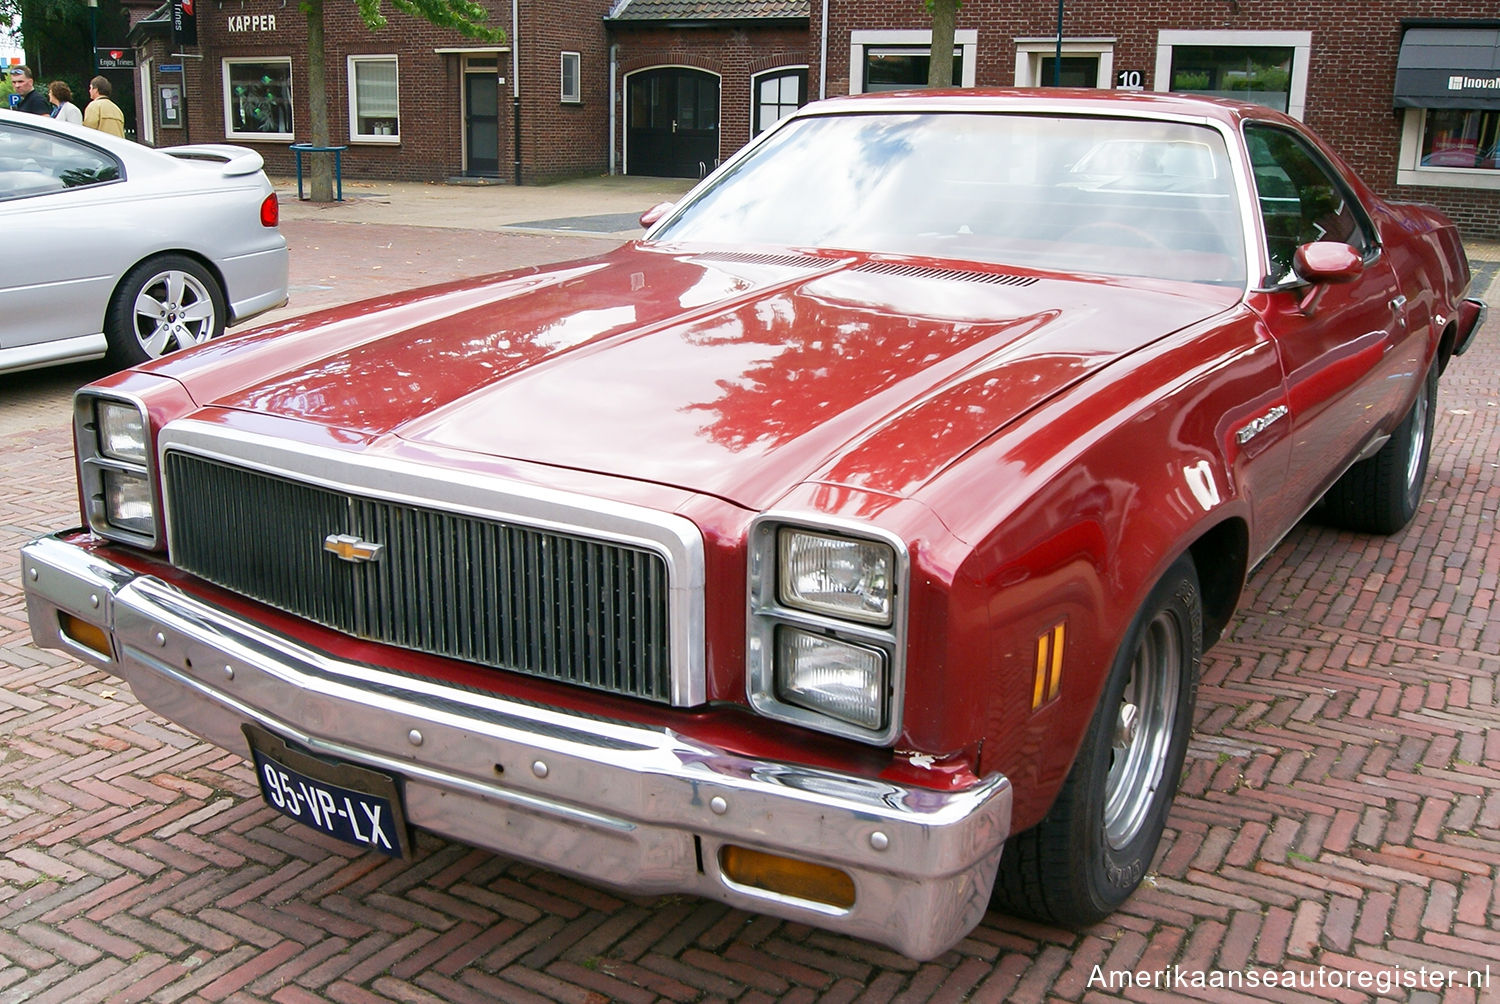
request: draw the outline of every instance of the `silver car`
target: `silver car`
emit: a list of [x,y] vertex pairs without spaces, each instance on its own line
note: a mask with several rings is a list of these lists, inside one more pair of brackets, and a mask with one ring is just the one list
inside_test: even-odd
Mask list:
[[0,373],[105,357],[122,368],[218,336],[226,326],[287,302],[288,254],[279,226],[278,202],[258,152],[225,144],[154,149],[92,130],[0,109],[0,232],[7,248],[6,265],[0,269]]

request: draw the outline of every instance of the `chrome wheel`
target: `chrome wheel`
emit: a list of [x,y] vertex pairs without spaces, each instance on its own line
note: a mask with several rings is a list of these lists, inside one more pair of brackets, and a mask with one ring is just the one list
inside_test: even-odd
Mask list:
[[1408,493],[1413,493],[1419,491],[1427,454],[1427,433],[1428,429],[1427,412],[1430,405],[1426,382],[1424,381],[1413,407],[1410,419],[1412,431],[1405,472],[1405,482]]
[[199,277],[182,270],[166,269],[150,276],[137,290],[133,307],[133,332],[142,352],[149,358],[156,358],[168,352],[207,341],[217,332],[219,319],[214,298],[207,286]]
[[1109,847],[1119,850],[1131,844],[1152,814],[1168,760],[1167,754],[1175,732],[1184,657],[1179,629],[1171,612],[1163,610],[1146,626],[1132,660],[1129,677],[1115,716],[1104,804],[1104,830]]

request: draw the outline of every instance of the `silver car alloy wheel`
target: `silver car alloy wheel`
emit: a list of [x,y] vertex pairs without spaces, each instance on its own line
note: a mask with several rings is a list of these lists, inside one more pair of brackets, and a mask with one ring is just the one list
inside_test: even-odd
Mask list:
[[207,286],[196,276],[178,269],[165,269],[149,277],[141,286],[135,298],[132,314],[135,337],[148,357],[157,358],[170,351],[202,343],[212,337],[216,329],[215,302]]

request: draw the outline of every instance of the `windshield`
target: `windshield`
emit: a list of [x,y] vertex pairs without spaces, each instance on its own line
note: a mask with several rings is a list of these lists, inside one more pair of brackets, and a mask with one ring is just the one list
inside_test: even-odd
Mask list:
[[794,119],[689,203],[654,238],[659,241],[839,249],[959,259],[1040,268],[1236,284],[1244,282],[1244,237],[1226,150],[1220,133],[1205,127],[1149,120],[983,113],[851,114]]

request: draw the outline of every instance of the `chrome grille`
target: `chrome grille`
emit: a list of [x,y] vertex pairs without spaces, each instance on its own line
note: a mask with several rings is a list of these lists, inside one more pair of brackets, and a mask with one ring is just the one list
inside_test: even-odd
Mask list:
[[[652,550],[335,491],[175,451],[167,453],[164,470],[173,565],[221,586],[353,636],[505,670],[668,703],[672,702],[667,563]],[[346,562],[323,549],[326,536],[342,533],[384,546],[377,561]]]

